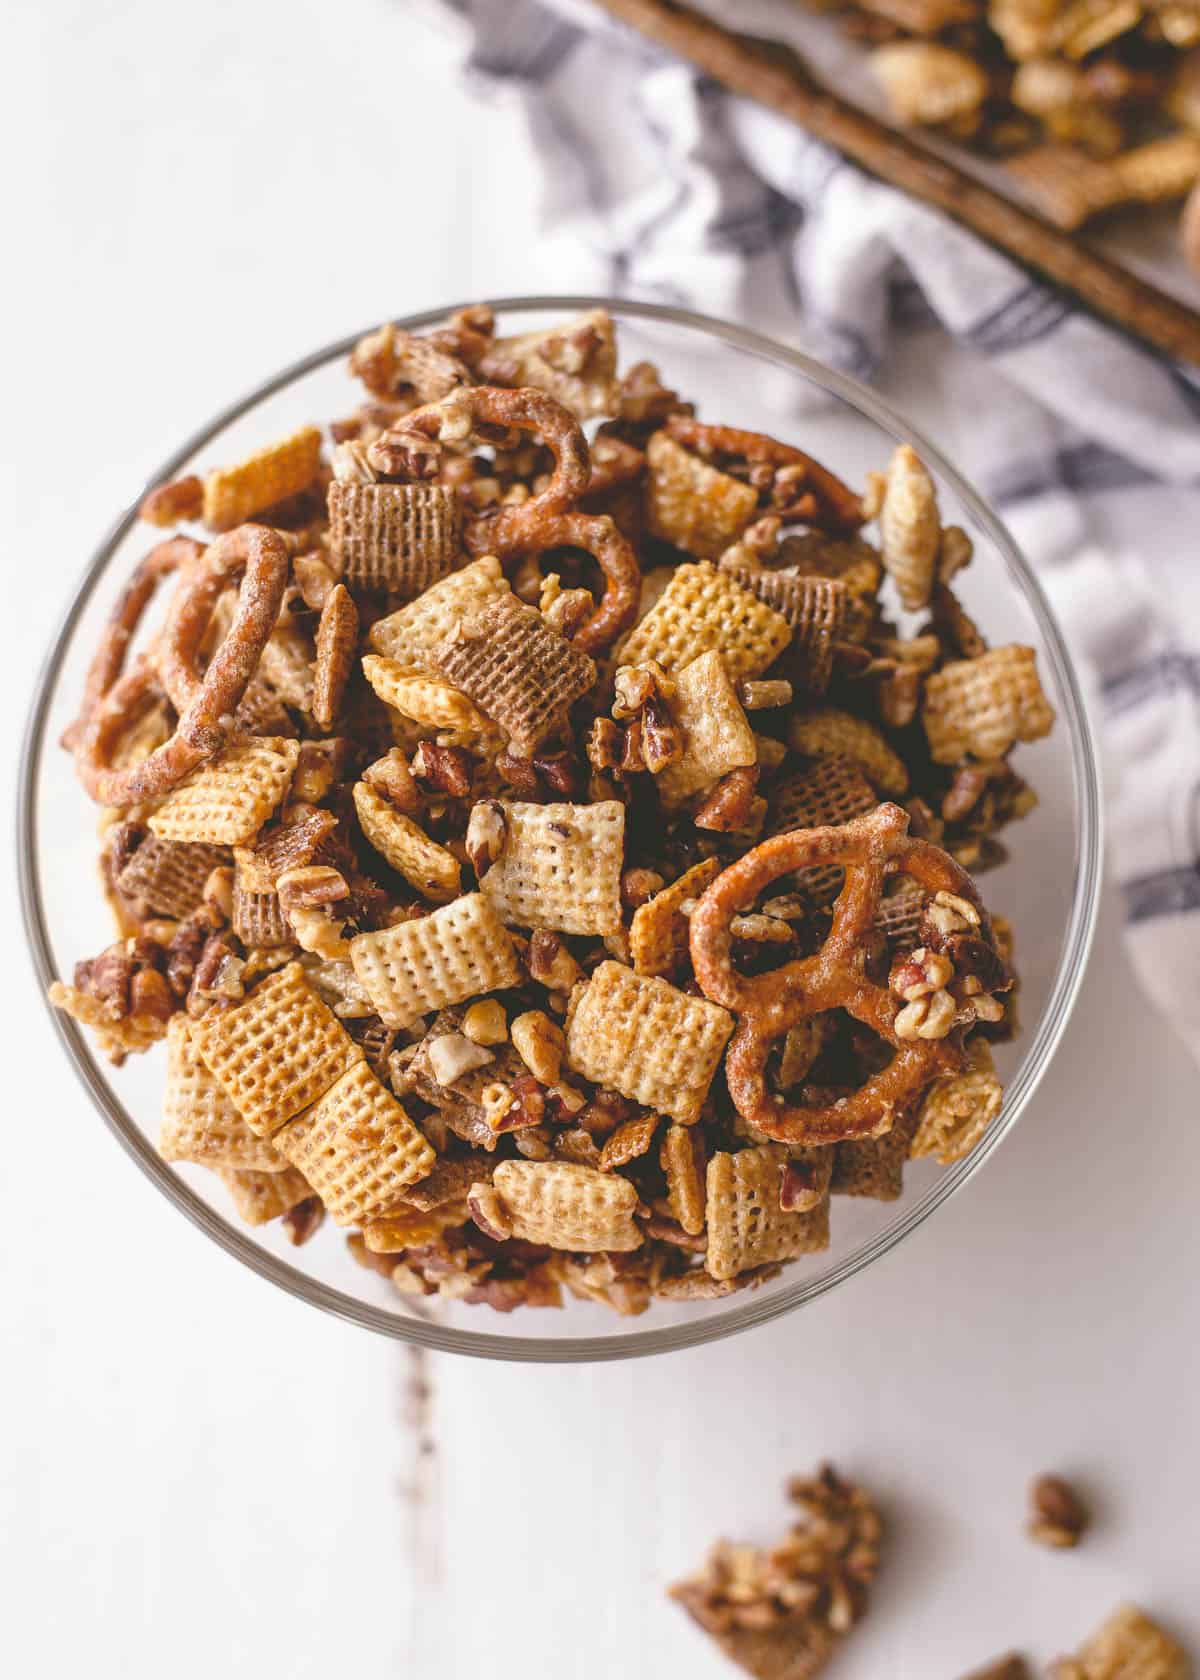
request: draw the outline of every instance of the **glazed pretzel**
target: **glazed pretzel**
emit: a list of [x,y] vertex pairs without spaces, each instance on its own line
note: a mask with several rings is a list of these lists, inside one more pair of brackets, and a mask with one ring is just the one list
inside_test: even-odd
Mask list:
[[[181,718],[194,709],[198,725],[229,733],[229,723],[257,668],[266,643],[276,625],[288,577],[291,546],[282,534],[266,526],[245,524],[213,541],[201,562],[181,580],[170,604],[156,658],[161,683]],[[201,675],[199,667],[201,649],[219,598],[240,573],[242,579],[233,618],[226,635]]]
[[[160,577],[177,567],[164,561],[146,573],[122,599],[124,618],[115,615],[90,671],[91,711],[81,719],[76,748],[77,770],[87,791],[99,803],[120,808],[162,796],[225,745],[234,726],[234,715],[276,621],[288,575],[288,547],[275,531],[247,524],[217,540],[198,558],[187,555],[188,565],[173,598],[157,652],[140,658],[128,671],[121,671],[133,630]],[[172,737],[138,763],[117,769],[111,762],[122,732],[159,684],[180,714]],[[199,650],[218,596],[240,570],[244,575],[231,628],[201,678],[197,670]]]
[[77,746],[94,711],[121,676],[132,640],[162,580],[203,553],[203,545],[191,538],[177,536],[157,544],[136,565],[112,609],[87,673],[78,718],[64,733],[62,744],[70,751]]
[[670,415],[665,424],[667,432],[679,444],[707,458],[717,455],[734,458],[752,467],[799,468],[797,489],[803,486],[803,492],[790,506],[775,510],[788,519],[800,520],[819,528],[842,534],[855,531],[865,522],[860,499],[844,482],[808,454],[767,435],[726,426],[705,424],[687,415]]
[[639,600],[641,572],[631,545],[607,516],[583,514],[575,509],[592,478],[588,447],[577,421],[563,405],[536,389],[481,386],[459,388],[447,397],[404,416],[368,448],[368,461],[377,471],[409,478],[432,479],[441,467],[443,442],[463,443],[472,437],[495,443],[511,430],[541,438],[554,456],[554,469],[546,486],[523,502],[492,510],[469,523],[464,535],[465,546],[472,555],[494,554],[503,560],[535,555],[555,547],[575,547],[594,556],[607,582],[602,601],[572,638],[575,645],[589,654],[605,648],[633,623]]
[[[966,900],[980,912],[980,936],[992,940],[990,925],[971,878],[938,847],[907,836],[908,814],[893,804],[887,803],[842,826],[794,831],[766,841],[729,866],[705,891],[690,921],[690,947],[696,977],[706,996],[741,1016],[727,1055],[726,1075],[731,1097],[742,1116],[767,1137],[789,1144],[820,1144],[887,1133],[902,1106],[932,1080],[961,1067],[962,1053],[955,1039],[900,1041],[893,1026],[902,1000],[864,974],[864,958],[886,879],[895,871],[909,875],[931,894],[944,890]],[[819,1108],[787,1103],[767,1089],[766,1066],[774,1042],[806,1017],[842,1008],[896,1048],[892,1062],[853,1093]],[[818,952],[768,973],[747,978],[733,968],[731,922],[780,876],[813,865],[842,866],[846,875],[827,938]]]

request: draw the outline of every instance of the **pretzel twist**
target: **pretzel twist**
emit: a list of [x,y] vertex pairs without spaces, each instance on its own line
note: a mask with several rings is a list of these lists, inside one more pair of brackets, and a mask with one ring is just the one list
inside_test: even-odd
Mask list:
[[843,481],[807,453],[764,434],[722,425],[705,424],[688,415],[671,415],[666,422],[666,430],[677,443],[707,457],[717,453],[740,459],[751,466],[762,465],[776,468],[793,467],[801,469],[806,493],[785,511],[790,516],[835,533],[850,533],[860,528],[864,521],[861,500]]
[[[254,673],[281,606],[289,568],[288,546],[276,532],[265,527],[246,525],[218,539],[203,554],[187,553],[146,568],[126,591],[88,675],[90,710],[81,720],[76,749],[77,770],[88,793],[100,804],[122,807],[161,797],[224,747],[234,727],[234,713]],[[137,764],[114,769],[111,758],[130,719],[159,684],[179,714],[173,736]],[[186,558],[189,563],[173,598],[157,650],[123,671],[132,632],[160,579]],[[201,677],[197,667],[200,648],[219,595],[238,572],[244,573],[232,625]]]
[[[896,871],[909,875],[930,893],[947,890],[979,909],[982,935],[991,939],[990,926],[972,879],[938,847],[907,836],[908,814],[887,802],[862,817],[836,827],[792,831],[766,841],[729,866],[704,892],[690,921],[690,945],[696,979],[708,997],[741,1017],[727,1054],[726,1075],[731,1097],[742,1116],[764,1135],[786,1144],[826,1144],[846,1138],[880,1136],[890,1130],[897,1111],[931,1081],[962,1066],[962,1051],[956,1039],[902,1041],[894,1030],[902,1000],[865,975],[865,958],[886,878]],[[853,1093],[825,1106],[790,1104],[768,1090],[766,1068],[774,1042],[806,1017],[843,1009],[896,1048],[890,1064]],[[814,865],[840,865],[846,874],[827,938],[819,951],[767,973],[748,978],[734,969],[732,921],[780,876]]]
[[503,560],[536,555],[554,547],[575,547],[593,555],[605,577],[605,592],[598,606],[571,639],[583,652],[596,653],[612,643],[636,618],[640,589],[640,569],[632,547],[609,517],[582,513],[575,506],[591,484],[590,454],[582,430],[570,411],[548,395],[530,388],[462,387],[445,398],[406,415],[370,446],[367,460],[378,471],[414,478],[434,478],[441,465],[443,444],[476,438],[496,443],[496,431],[526,433],[541,439],[554,456],[554,469],[546,486],[526,501],[492,510],[471,521],[464,534],[465,546],[472,555],[494,554]]
[[117,682],[125,666],[130,646],[144,615],[162,580],[203,553],[203,545],[194,539],[177,536],[156,544],[135,566],[111,611],[96,651],[88,668],[78,718],[64,733],[63,744],[68,750],[74,750],[96,708]]

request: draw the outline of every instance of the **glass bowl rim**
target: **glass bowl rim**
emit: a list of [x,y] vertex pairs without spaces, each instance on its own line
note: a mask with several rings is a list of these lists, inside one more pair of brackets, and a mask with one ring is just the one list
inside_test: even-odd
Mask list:
[[[900,1244],[973,1175],[1014,1125],[1032,1096],[1065,1029],[1078,992],[1095,928],[1102,871],[1101,791],[1095,742],[1071,657],[1040,583],[998,515],[936,447],[867,386],[761,333],[693,311],[638,300],[592,295],[511,296],[486,300],[496,314],[607,309],[613,314],[689,328],[752,356],[783,366],[841,400],[898,439],[910,442],[956,495],[1017,577],[1043,637],[1068,729],[1076,788],[1076,877],[1063,949],[1044,1010],[996,1121],[972,1154],[946,1170],[908,1210],[819,1278],[798,1281],[767,1295],[749,1291],[721,1313],[667,1326],[591,1336],[533,1337],[453,1328],[424,1317],[407,1317],[333,1288],[265,1250],[214,1210],[162,1160],[106,1082],[78,1025],[58,1010],[49,1009],[56,1030],[77,1075],[119,1143],[178,1210],[232,1256],[286,1292],[350,1323],[435,1350],[509,1361],[574,1363],[631,1358],[699,1346],[771,1321],[821,1296]],[[139,497],[114,523],[95,551],[56,630],[38,676],[23,742],[18,784],[17,841],[20,899],[32,961],[43,995],[56,974],[42,903],[36,803],[48,718],[70,638],[120,543],[136,522]],[[316,369],[349,354],[362,331],[312,352],[264,381],[218,414],[176,450],[147,483],[146,490],[165,481],[219,432],[263,401]],[[397,319],[409,331],[440,323],[460,305],[451,304]]]

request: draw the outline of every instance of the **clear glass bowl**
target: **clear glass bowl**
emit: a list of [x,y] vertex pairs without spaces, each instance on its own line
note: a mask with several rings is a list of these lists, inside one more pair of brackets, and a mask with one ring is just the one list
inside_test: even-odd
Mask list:
[[[1100,874],[1101,815],[1095,752],[1072,664],[1042,591],[1002,523],[940,453],[865,387],[751,331],[678,310],[604,298],[497,299],[504,330],[526,330],[586,307],[605,305],[618,321],[622,366],[648,358],[711,419],[773,433],[810,449],[853,484],[884,463],[895,440],[911,440],[938,479],[944,517],[969,529],[977,558],[962,580],[962,594],[992,640],[1031,642],[1059,718],[1051,738],[1020,751],[1019,766],[1041,795],[1040,808],[1011,832],[1013,857],[983,883],[988,902],[1016,924],[1024,1033],[997,1056],[1007,1089],[1002,1113],[973,1155],[947,1170],[923,1161],[910,1165],[903,1199],[890,1205],[844,1197],[835,1201],[831,1249],[789,1265],[775,1282],[720,1303],[656,1303],[642,1318],[618,1319],[606,1307],[569,1301],[561,1311],[525,1308],[506,1318],[483,1306],[431,1305],[397,1295],[387,1280],[359,1267],[329,1224],[300,1251],[270,1226],[255,1231],[234,1222],[218,1179],[200,1169],[167,1165],[154,1150],[163,1073],[161,1050],[115,1071],[94,1055],[88,1038],[63,1014],[53,1016],[63,1046],[101,1116],[142,1171],[200,1230],[267,1280],[316,1306],[386,1335],[456,1352],[509,1360],[574,1361],[628,1357],[694,1346],[767,1321],[809,1302],[883,1256],[974,1176],[1029,1103],[1061,1036],[1080,983],[1094,922]],[[34,963],[42,987],[112,938],[107,912],[95,887],[93,812],[57,742],[79,701],[85,669],[103,616],[150,535],[135,523],[136,500],[100,545],[73,597],[42,672],[28,725],[19,810],[19,858],[24,911]],[[313,352],[220,414],[165,462],[153,482],[229,460],[301,423],[349,413],[357,398],[345,364],[353,339]],[[442,310],[408,318],[402,325],[421,330],[445,317]]]

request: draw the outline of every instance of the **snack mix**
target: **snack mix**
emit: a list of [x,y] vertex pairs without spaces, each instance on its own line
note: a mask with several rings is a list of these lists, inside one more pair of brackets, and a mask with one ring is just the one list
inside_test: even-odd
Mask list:
[[[50,992],[115,1061],[167,1041],[161,1154],[215,1170],[250,1224],[279,1218],[298,1243],[330,1215],[358,1258],[406,1291],[492,1305],[560,1305],[564,1292],[629,1313],[751,1287],[828,1244],[831,1194],[896,1199],[910,1155],[955,1162],[975,1146],[1002,1103],[990,1045],[1016,1030],[1010,931],[986,911],[972,877],[1005,856],[998,832],[1036,803],[1009,756],[1053,724],[1029,647],[988,645],[953,590],[971,540],[941,519],[933,480],[908,446],[858,494],[801,450],[767,436],[702,422],[645,362],[618,376],[613,323],[601,309],[546,331],[505,338],[480,306],[422,338],[388,324],[359,342],[349,363],[366,396],[350,417],[298,431],[234,464],[154,489],[141,516],[170,531],[135,568],[111,614],[66,743],[101,814],[101,872],[119,939]],[[133,649],[147,607],[164,581],[172,587],[162,627]]]
[[[848,34],[870,45],[870,68],[897,124],[926,127],[1006,162],[1021,189],[1051,222],[1068,231],[1119,207],[1170,203],[1186,198],[1200,174],[1200,7],[1192,0],[849,0],[819,0],[822,9],[836,11]],[[1182,231],[1185,255],[1200,267],[1200,243],[1189,228],[1196,212],[1190,209]]]

